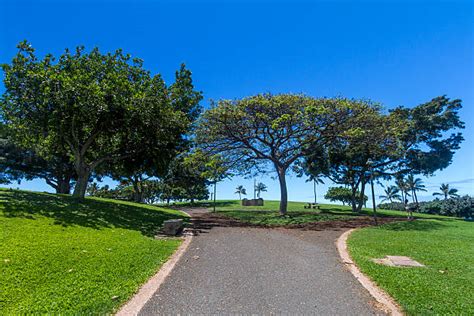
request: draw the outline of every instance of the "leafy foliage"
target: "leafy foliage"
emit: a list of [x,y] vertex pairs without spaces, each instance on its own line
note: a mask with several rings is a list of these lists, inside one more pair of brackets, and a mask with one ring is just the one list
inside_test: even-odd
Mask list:
[[393,204],[393,201],[401,200],[401,196],[399,193],[399,189],[397,186],[393,186],[393,185],[385,188],[384,191],[385,195],[381,195],[380,198],[382,199],[382,203],[384,201],[390,201],[391,204]]
[[161,188],[160,199],[168,201],[173,200],[179,201],[182,200],[188,200],[192,202],[196,200],[203,200],[208,198],[209,196],[208,186],[210,182],[205,176],[200,166],[196,164],[196,160],[191,161],[189,156],[185,155],[177,157],[171,164],[167,174],[161,181]]
[[442,200],[437,199],[430,202],[424,203],[420,205],[420,212],[425,213],[442,215],[451,216],[471,218],[474,217],[474,198],[466,195],[462,197],[454,197]]
[[[395,176],[402,177],[407,174],[431,174],[450,165],[452,157],[463,139],[460,133],[447,134],[451,131],[465,127],[458,114],[461,104],[461,100],[451,100],[443,95],[413,108],[399,107],[384,115],[380,106],[369,101],[353,101],[359,106],[353,106],[348,118],[350,127],[338,137],[325,144],[323,148],[308,152],[306,159],[311,162],[318,161],[326,162],[316,164],[310,173],[316,176],[322,174],[337,183],[351,186],[353,196],[351,204],[354,210],[362,208],[364,189],[371,176],[387,180]],[[399,183],[403,201],[408,196],[410,191],[417,202],[416,191],[424,190],[420,180],[412,178],[416,183]],[[355,194],[360,187],[360,196]]]
[[[464,217],[468,218],[474,216],[474,198],[466,195],[461,197],[454,197],[442,200],[436,199],[432,201],[418,203],[419,206],[418,211],[422,213],[440,215],[447,216]],[[394,210],[405,211],[405,206],[403,203],[395,202],[393,203],[382,203],[378,205],[379,208],[389,210]]]
[[[168,88],[159,74],[152,77],[149,71],[144,69],[142,59],[132,58],[120,50],[111,53],[103,54],[96,48],[86,53],[83,47],[78,47],[74,53],[67,50],[56,61],[51,54],[40,60],[35,56],[34,50],[26,41],[18,45],[19,51],[10,65],[3,65],[6,91],[3,96],[1,114],[14,136],[16,142],[25,148],[33,148],[38,155],[44,158],[57,153],[68,156],[73,163],[77,177],[74,193],[75,197],[83,197],[91,174],[95,171],[103,172],[107,164],[112,164],[125,159],[135,159],[133,167],[156,165],[169,160],[175,150],[183,141],[183,136],[198,111],[197,105],[201,98],[200,93],[194,91],[189,71],[183,65],[177,74],[175,83]],[[153,156],[153,162],[146,162]]]
[[390,210],[403,211],[405,210],[405,206],[404,203],[400,202],[392,202],[388,203],[379,203],[377,207],[381,209]]
[[286,182],[286,175],[291,166],[304,157],[304,151],[309,145],[328,140],[341,125],[342,118],[349,110],[350,104],[343,99],[317,99],[302,95],[286,94],[275,95],[267,94],[261,94],[237,100],[221,100],[204,113],[199,122],[197,130],[197,141],[201,149],[211,154],[223,154],[231,163],[231,168],[245,175],[255,171],[260,172],[269,172],[268,166],[277,173],[280,184],[281,197],[280,214],[286,214],[288,200]]
[[[340,202],[344,204],[342,205],[349,204],[350,204],[352,200],[352,190],[348,188],[344,187],[330,187],[324,197],[332,202]],[[364,196],[364,201],[368,200],[368,196]],[[361,193],[357,192],[358,196]]]
[[37,178],[45,179],[46,183],[55,189],[57,193],[69,194],[72,183],[76,179],[74,167],[67,156],[63,154],[59,151],[45,158],[41,157],[32,149],[23,148],[14,142],[7,128],[4,124],[0,123],[0,183],[9,183],[13,181],[21,182],[22,179],[31,180]]

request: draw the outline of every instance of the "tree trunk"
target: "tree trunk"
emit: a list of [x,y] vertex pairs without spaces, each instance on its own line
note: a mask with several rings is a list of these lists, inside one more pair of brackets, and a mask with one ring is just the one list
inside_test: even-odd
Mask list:
[[376,203],[374,189],[374,185],[372,177],[370,181],[371,183],[371,191],[372,195],[373,211],[373,216],[375,223],[375,225],[378,225],[377,218],[376,207]]
[[277,167],[277,170],[280,186],[281,195],[280,200],[280,204],[279,211],[280,215],[286,215],[287,211],[288,197],[286,181],[286,169],[285,169],[281,167]]
[[314,203],[317,204],[317,187],[316,189],[317,185],[315,179],[313,182],[314,199]]
[[137,178],[132,178],[131,181],[132,181],[133,191],[133,196],[134,202],[141,203],[143,203],[143,191],[140,185],[140,180]]
[[216,187],[217,181],[215,181],[214,184],[214,198],[213,203],[214,201],[213,206],[213,212],[217,211],[216,210]]
[[351,185],[352,194],[351,197],[351,202],[352,212],[357,212],[357,195],[356,197],[357,187],[355,185]]
[[78,171],[78,178],[76,182],[73,194],[73,197],[77,198],[81,200],[84,199],[89,179],[90,175],[90,171],[86,169],[85,169]]
[[75,166],[76,173],[77,175],[77,179],[74,190],[73,195],[73,197],[83,200],[84,199],[91,171],[89,167],[80,156],[76,157]]
[[357,212],[361,212],[362,207],[365,203],[365,186],[366,184],[364,179],[362,179],[361,182],[361,190],[360,194],[357,208]]
[[70,194],[71,185],[70,183],[71,177],[67,176],[63,177],[65,178],[58,178],[56,190],[56,193],[61,194]]

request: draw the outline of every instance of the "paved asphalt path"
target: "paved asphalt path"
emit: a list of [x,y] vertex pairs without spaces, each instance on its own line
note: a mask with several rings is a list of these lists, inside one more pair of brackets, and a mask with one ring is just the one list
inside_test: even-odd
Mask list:
[[369,295],[343,266],[340,262],[334,242],[343,231],[309,231],[236,227],[215,227],[194,237],[186,252],[160,288],[141,310],[140,315],[213,314],[307,314],[330,315],[364,315],[383,314],[373,307],[373,301]]

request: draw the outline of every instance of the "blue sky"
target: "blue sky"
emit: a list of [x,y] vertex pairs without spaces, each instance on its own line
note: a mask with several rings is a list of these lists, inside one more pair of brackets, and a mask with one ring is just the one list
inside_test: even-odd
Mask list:
[[[66,48],[84,45],[88,48],[98,46],[103,52],[119,48],[145,60],[145,67],[156,73],[160,73],[171,83],[175,71],[183,61],[192,71],[197,88],[203,91],[205,98],[202,105],[207,106],[210,99],[238,98],[261,92],[301,92],[314,96],[344,96],[358,98],[369,98],[382,103],[388,108],[399,105],[414,106],[443,94],[463,100],[462,118],[466,123],[465,140],[450,167],[425,180],[429,191],[421,198],[430,198],[432,192],[443,182],[450,183],[462,193],[474,194],[474,109],[474,4],[470,1],[305,1],[259,1],[175,1],[10,1],[0,0],[0,63],[9,62],[16,51],[15,44],[24,39],[30,41],[39,54],[51,53],[58,55]],[[289,177],[289,200],[311,201],[312,187],[302,179]],[[233,193],[236,186],[242,183],[250,191],[254,181],[237,177],[218,186],[218,196],[222,198],[237,198]],[[268,199],[279,199],[278,181],[267,177],[259,179],[268,185],[269,191],[262,196]],[[25,189],[45,191],[51,190],[42,180],[36,180],[19,185]],[[319,186],[320,199],[330,183]]]

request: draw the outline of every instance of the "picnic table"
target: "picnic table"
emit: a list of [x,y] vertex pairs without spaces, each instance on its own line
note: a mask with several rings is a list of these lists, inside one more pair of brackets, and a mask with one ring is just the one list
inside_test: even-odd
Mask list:
[[320,209],[320,205],[317,203],[309,203],[303,207],[306,209]]

